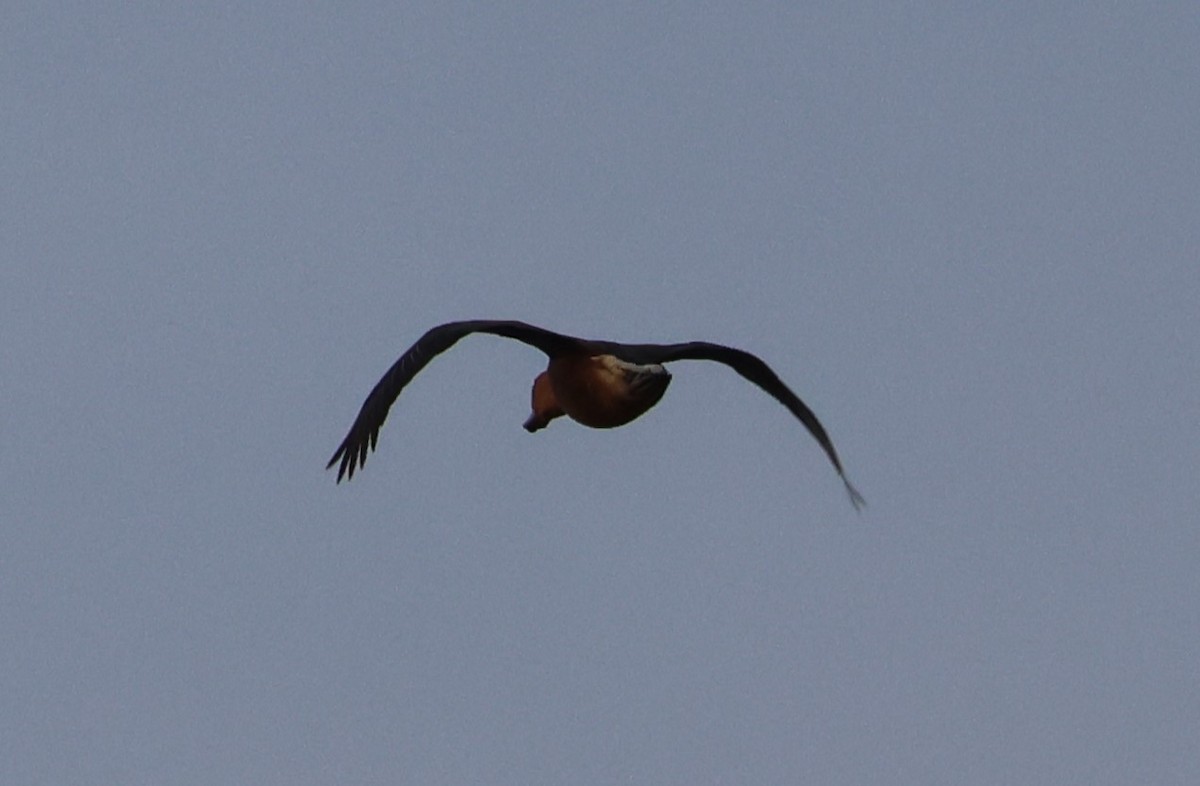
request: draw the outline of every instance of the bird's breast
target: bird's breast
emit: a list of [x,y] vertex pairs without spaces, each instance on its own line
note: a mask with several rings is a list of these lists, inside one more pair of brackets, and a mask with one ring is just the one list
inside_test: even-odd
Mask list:
[[642,415],[660,400],[669,384],[671,376],[663,366],[632,364],[610,355],[591,356],[565,356],[551,360],[548,370],[555,397],[564,412],[574,420],[584,425],[596,428],[611,428],[623,425]]

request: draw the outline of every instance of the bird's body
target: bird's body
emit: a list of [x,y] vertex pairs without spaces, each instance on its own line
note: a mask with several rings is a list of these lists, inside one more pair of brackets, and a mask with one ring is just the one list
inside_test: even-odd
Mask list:
[[581,424],[595,428],[611,428],[623,425],[639,417],[660,400],[670,382],[671,376],[662,365],[639,365],[623,361],[613,355],[578,355],[571,354],[551,358],[547,371],[535,379],[532,401],[533,412],[524,427],[532,432],[547,425],[553,418],[565,414]]
[[705,342],[670,344],[631,344],[580,339],[516,321],[478,320],[446,323],[429,330],[393,364],[366,399],[354,424],[326,467],[339,463],[338,480],[352,476],[376,444],[379,430],[404,386],[433,358],[470,333],[486,333],[515,339],[543,351],[549,358],[548,368],[535,379],[531,397],[531,414],[523,426],[533,433],[563,415],[592,428],[620,427],[645,413],[661,399],[672,378],[663,363],[690,359],[722,362],[775,398],[806,426],[835,466],[856,509],[864,503],[862,497],[846,479],[840,460],[825,430],[810,409],[758,357],[738,349]]

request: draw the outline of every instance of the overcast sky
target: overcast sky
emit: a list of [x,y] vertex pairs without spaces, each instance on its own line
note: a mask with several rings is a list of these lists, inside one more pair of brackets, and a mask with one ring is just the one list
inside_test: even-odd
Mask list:
[[[264,3],[108,4],[78,2],[9,6],[0,38],[0,773],[3,784],[1192,784],[1200,782],[1200,10],[1195,3],[661,4]],[[635,341],[719,340],[760,354],[821,417],[870,507],[856,515],[819,447],[782,407],[719,364],[680,362],[664,402],[627,428],[600,432],[563,420],[532,436],[521,429],[541,354],[500,337],[472,336],[428,367],[395,406],[365,471],[340,487],[323,467],[382,371],[427,328],[452,319],[517,318],[580,336]]]

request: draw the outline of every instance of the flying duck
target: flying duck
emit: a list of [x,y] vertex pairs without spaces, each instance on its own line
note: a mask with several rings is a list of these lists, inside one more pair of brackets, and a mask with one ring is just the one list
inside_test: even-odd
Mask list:
[[472,320],[446,323],[430,329],[395,362],[370,392],[351,428],[327,464],[327,470],[340,461],[337,480],[353,478],[356,468],[364,466],[369,451],[375,449],[379,431],[400,392],[431,360],[471,333],[484,333],[514,339],[541,350],[549,359],[548,368],[533,380],[531,414],[523,425],[531,433],[547,426],[554,419],[563,415],[592,428],[613,428],[629,423],[653,407],[663,396],[672,378],[663,364],[679,360],[709,360],[723,363],[779,401],[802,423],[822,447],[838,473],[856,510],[866,502],[846,477],[835,447],[816,416],[759,357],[742,350],[703,341],[672,344],[630,344],[571,337],[518,321],[500,320]]

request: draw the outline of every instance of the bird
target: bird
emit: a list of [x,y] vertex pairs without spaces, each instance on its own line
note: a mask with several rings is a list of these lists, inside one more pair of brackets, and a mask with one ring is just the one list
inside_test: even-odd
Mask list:
[[369,452],[376,449],[379,432],[399,394],[430,361],[470,334],[488,334],[520,341],[543,352],[548,358],[548,367],[535,378],[531,393],[531,413],[522,426],[531,433],[546,427],[553,420],[564,415],[585,426],[601,429],[618,427],[635,420],[660,401],[673,377],[663,364],[684,360],[706,360],[722,363],[776,399],[807,428],[835,468],[855,509],[861,509],[866,501],[848,479],[832,441],[812,410],[794,393],[762,359],[744,350],[704,341],[667,344],[636,344],[576,338],[516,320],[465,320],[445,323],[431,328],[397,359],[369,393],[350,429],[327,464],[327,470],[338,464],[337,482],[351,479],[365,464]]

